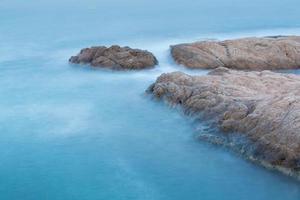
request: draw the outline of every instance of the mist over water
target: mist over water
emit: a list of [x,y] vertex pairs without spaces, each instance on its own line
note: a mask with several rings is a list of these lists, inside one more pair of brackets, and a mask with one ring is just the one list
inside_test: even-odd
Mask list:
[[[223,199],[238,200],[283,200],[300,200],[300,189],[299,182],[249,163],[230,151],[195,139],[200,127],[177,111],[160,102],[154,101],[143,93],[147,88],[161,73],[179,70],[192,74],[207,74],[204,70],[187,70],[173,62],[169,54],[169,45],[203,39],[221,39],[250,36],[279,35],[300,33],[300,15],[298,11],[299,4],[297,0],[278,1],[215,0],[191,1],[168,0],[162,1],[135,0],[131,1],[111,0],[64,0],[40,1],[2,0],[0,6],[0,189],[0,200],[45,200],[144,199],[159,200],[192,199],[215,200]],[[156,68],[137,72],[117,72],[67,64],[69,57],[78,53],[81,48],[91,46],[113,44],[127,45],[152,51],[161,63]]]

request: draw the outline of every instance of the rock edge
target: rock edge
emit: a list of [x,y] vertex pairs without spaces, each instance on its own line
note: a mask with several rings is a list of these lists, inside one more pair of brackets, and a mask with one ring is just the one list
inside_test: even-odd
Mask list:
[[[241,153],[251,160],[255,161],[269,168],[274,168],[286,174],[300,178],[300,89],[300,77],[295,75],[281,74],[268,71],[256,72],[246,72],[231,70],[224,68],[218,68],[205,76],[192,76],[179,72],[163,74],[157,79],[155,83],[148,88],[148,92],[158,99],[162,99],[173,105],[180,105],[186,114],[196,116],[200,119],[210,121],[212,127],[218,127],[224,137],[231,134],[244,137],[250,142],[240,145],[238,148]],[[208,137],[206,134],[199,137],[213,143],[224,143],[217,137]],[[224,145],[229,147],[238,146],[233,143]]]

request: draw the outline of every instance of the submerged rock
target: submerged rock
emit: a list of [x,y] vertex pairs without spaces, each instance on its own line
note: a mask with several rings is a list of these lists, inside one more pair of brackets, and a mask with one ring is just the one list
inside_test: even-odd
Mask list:
[[172,104],[181,105],[186,113],[212,122],[212,126],[217,125],[221,131],[222,135],[232,134],[245,137],[249,142],[243,146],[247,146],[248,150],[241,146],[240,151],[252,151],[250,152],[243,152],[250,158],[259,162],[265,166],[270,166],[279,169],[284,172],[299,176],[300,172],[300,82],[300,77],[295,75],[281,74],[268,71],[256,72],[246,72],[231,70],[224,68],[217,68],[205,76],[191,76],[181,72],[177,72],[162,74],[153,85],[149,87],[148,91],[158,98],[163,99]]
[[140,69],[149,68],[153,67],[159,63],[152,53],[144,50],[136,49],[132,49],[128,47],[122,47],[115,45],[108,48],[104,46],[93,47],[89,48],[82,49],[77,56],[72,56],[68,62],[80,64],[79,63],[85,64],[89,64],[96,67],[102,67],[120,70],[131,69]]
[[211,69],[219,67],[224,67],[236,69],[259,70],[294,69],[300,68],[300,36],[274,36],[272,37],[254,38],[256,37],[232,40],[218,41],[205,41],[186,44],[182,44],[171,46],[171,53],[176,62],[190,68],[196,68]]

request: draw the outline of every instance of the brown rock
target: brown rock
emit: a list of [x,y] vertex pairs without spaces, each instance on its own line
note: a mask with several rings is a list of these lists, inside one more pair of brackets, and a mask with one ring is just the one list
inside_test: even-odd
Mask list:
[[265,70],[288,69],[295,69],[300,67],[300,36],[275,36],[271,37],[257,38],[254,37],[241,39],[220,41],[205,41],[186,44],[182,44],[171,46],[171,53],[176,62],[190,68],[212,69],[219,67],[224,67],[236,69],[253,70]]
[[118,70],[133,69],[140,69],[149,68],[153,67],[159,63],[152,53],[148,52],[148,51],[136,49],[132,49],[128,47],[122,47],[115,45],[108,48],[103,46],[87,48],[81,50],[81,52],[76,56],[72,56],[68,62],[80,64],[79,63],[85,64],[89,64],[96,67],[102,67],[114,69]]
[[[217,124],[224,136],[231,134],[245,137],[249,142],[240,148],[241,151],[245,151],[248,156],[263,163],[266,166],[270,166],[280,169],[284,169],[286,173],[296,174],[300,175],[300,85],[300,77],[295,75],[281,74],[268,71],[256,72],[246,72],[230,70],[225,68],[218,68],[205,76],[192,76],[179,72],[175,72],[161,75],[157,80],[148,90],[157,98],[163,99],[172,104],[178,104],[182,106],[187,114],[192,114],[199,117],[201,120],[208,119],[213,125]],[[246,145],[249,150],[244,150]],[[206,140],[211,137],[205,136]]]

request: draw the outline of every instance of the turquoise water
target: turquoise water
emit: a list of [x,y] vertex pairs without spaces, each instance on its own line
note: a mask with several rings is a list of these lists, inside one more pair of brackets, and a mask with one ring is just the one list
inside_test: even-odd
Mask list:
[[[217,39],[256,35],[300,34],[300,23],[299,2],[295,0],[279,1],[280,0],[250,1],[243,0],[159,1],[134,0],[130,1],[112,0],[108,1],[84,0],[79,1],[63,0],[27,0],[2,0],[0,6],[0,189],[0,200],[67,200],[124,199],[137,200],[144,199],[163,200],[188,199],[219,200],[296,200],[300,199],[300,184],[292,179],[249,163],[233,153],[225,149],[197,141],[194,137],[202,127],[160,102],[153,101],[144,94],[145,89],[163,72],[179,70],[195,74],[205,74],[207,71],[188,71],[174,64],[169,56],[168,46],[176,43],[208,38]],[[116,43],[151,50],[158,58],[160,65],[154,69],[138,72],[116,72],[92,69],[87,67],[69,65],[67,61],[70,56],[75,54],[83,47],[99,44],[111,45]]]

